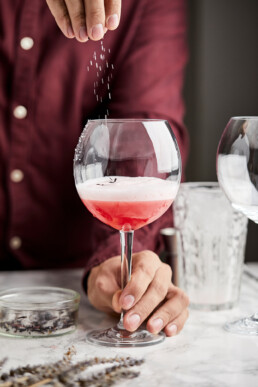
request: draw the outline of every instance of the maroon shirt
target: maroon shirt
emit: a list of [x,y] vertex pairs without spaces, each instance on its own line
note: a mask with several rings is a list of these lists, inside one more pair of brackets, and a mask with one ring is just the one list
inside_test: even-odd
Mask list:
[[[109,91],[100,84],[97,92],[104,98],[102,103],[97,102],[93,92],[98,73],[90,65],[95,50],[98,59],[101,53],[101,42],[78,43],[75,39],[69,40],[61,34],[44,0],[0,0],[0,221],[0,269],[78,267],[84,266],[87,270],[111,256],[119,254],[119,233],[95,219],[82,204],[76,191],[73,176],[73,162],[74,150],[81,131],[88,118],[103,117],[107,107],[111,117],[130,118],[138,117],[168,119],[171,124],[179,144],[184,164],[187,152],[187,135],[182,123],[184,111],[181,94],[184,67],[187,58],[185,4],[182,0],[123,0],[121,24],[117,30],[106,34],[103,42],[106,58],[114,67],[110,84],[112,96],[111,101],[107,97]],[[145,249],[158,250],[160,246],[158,237],[159,229],[171,223],[171,209],[162,218],[135,232],[134,251]]]

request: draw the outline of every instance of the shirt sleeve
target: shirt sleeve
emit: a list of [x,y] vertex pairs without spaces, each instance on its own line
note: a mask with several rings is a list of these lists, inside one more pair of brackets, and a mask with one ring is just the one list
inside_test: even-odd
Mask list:
[[[114,80],[112,91],[112,98],[109,105],[110,116],[114,118],[156,118],[165,119],[169,121],[177,140],[181,153],[183,169],[186,161],[188,146],[188,137],[183,122],[184,106],[182,96],[182,91],[185,65],[188,57],[186,39],[187,29],[187,17],[185,0],[171,0],[149,1],[143,0],[142,5],[142,13],[134,32],[131,43],[125,51],[122,46],[115,63]],[[89,260],[85,269],[84,287],[87,288],[87,277],[91,268],[99,264],[108,258],[120,254],[119,232],[97,221],[95,233],[96,243],[95,252]],[[171,207],[166,213],[153,223],[136,231],[134,237],[133,252],[149,249],[159,254],[162,246],[159,232],[161,228],[171,226],[173,224]]]

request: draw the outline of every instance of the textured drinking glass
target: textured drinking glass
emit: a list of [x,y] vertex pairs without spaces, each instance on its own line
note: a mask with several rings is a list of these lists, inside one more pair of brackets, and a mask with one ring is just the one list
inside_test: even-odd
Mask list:
[[245,248],[247,228],[247,218],[234,209],[217,183],[198,182],[196,183],[182,183],[176,199],[173,205],[175,227],[179,232],[179,261],[180,285],[186,292],[190,299],[190,306],[195,309],[218,310],[231,308],[237,304],[239,297],[242,269]]
[[[229,121],[223,133],[218,147],[217,156],[217,174],[220,185],[235,209],[241,213],[245,214],[248,218],[258,224],[258,117],[252,116],[244,116],[242,117],[232,117]],[[258,335],[258,312],[251,316],[226,324],[225,328],[229,331],[234,333],[250,335]]]
[[[120,119],[114,120],[89,120],[80,138],[75,152],[74,165],[74,173],[76,188],[81,199],[90,212],[101,221],[119,231],[121,244],[121,290],[125,287],[131,276],[133,239],[134,231],[152,222],[161,216],[171,205],[178,191],[181,175],[181,160],[178,146],[174,135],[167,121],[161,120]],[[125,330],[123,323],[123,311],[119,323],[111,329],[91,331],[87,336],[88,341],[101,345],[122,347],[153,345],[164,340],[164,332],[157,335],[152,334],[143,328],[132,333]]]

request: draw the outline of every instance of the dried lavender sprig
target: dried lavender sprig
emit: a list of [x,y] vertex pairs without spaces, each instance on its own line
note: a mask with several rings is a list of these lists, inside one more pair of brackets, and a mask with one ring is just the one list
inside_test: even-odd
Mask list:
[[87,368],[97,364],[101,364],[118,362],[125,367],[136,365],[140,365],[143,361],[127,357],[128,358],[120,357],[113,358],[95,358],[77,363],[73,365],[69,364],[67,360],[59,361],[51,364],[31,366],[19,367],[15,369],[10,370],[9,374],[4,374],[0,376],[0,379],[6,382],[0,385],[0,387],[13,387],[17,382],[21,386],[32,386],[33,384],[48,380],[49,381],[55,378],[60,377],[67,375],[72,372],[74,376]]
[[[40,373],[41,374],[45,373],[47,371],[51,372],[52,371],[57,370],[65,366],[67,367],[67,361],[63,360],[64,361],[59,361],[51,364],[43,365],[38,365],[32,366],[28,365],[23,367],[18,367],[14,369],[11,369],[7,375],[11,378],[19,376],[23,376],[26,374],[33,374],[35,375]],[[6,380],[7,380],[5,375],[4,379],[3,378],[3,374],[2,376],[1,374],[0,379],[1,380]]]
[[[144,359],[135,359],[128,357],[127,358],[121,357],[117,357],[115,358],[95,358],[90,361],[92,365],[116,362],[120,363],[112,367],[108,367],[103,371],[98,374],[93,374],[90,378],[83,380],[84,385],[97,386],[112,385],[122,377],[127,378],[137,377],[139,373],[131,371],[126,370],[126,368],[142,364]],[[86,369],[85,362],[82,362],[75,364],[75,367],[72,367],[57,375],[57,377],[51,380],[47,379],[32,385],[27,383],[26,386],[37,387],[46,383],[50,385],[57,386],[65,386],[69,387],[78,386],[82,386],[83,384],[80,384],[73,379],[77,374]]]
[[[139,360],[128,357],[124,358],[124,357],[116,357],[111,359],[107,358],[97,358],[93,359],[91,367],[92,366],[98,364],[111,363],[118,362],[119,364],[113,367],[119,368],[123,367],[124,368],[131,367],[133,366],[142,364],[143,360],[141,359]],[[69,369],[65,370],[57,376],[58,381],[62,383],[66,386],[70,384],[71,382],[71,386],[74,383],[74,376],[87,368],[89,368],[87,365],[85,368],[85,362],[81,362],[76,364]],[[73,380],[71,380],[71,376],[72,378]]]
[[59,372],[62,372],[63,369],[68,367],[68,362],[65,358],[65,360],[56,362],[51,364],[30,366],[28,365],[24,367],[19,367],[10,370],[8,374],[6,373],[1,375],[0,380],[7,382],[0,385],[0,387],[11,387],[15,382],[24,383],[20,385],[27,385],[27,381],[35,383],[40,379],[45,379],[50,377],[48,376],[52,376]]
[[49,384],[52,386],[77,386],[81,387],[96,386],[110,386],[112,385],[122,378],[133,378],[138,376],[140,372],[132,371],[128,371],[128,367],[139,365],[143,363],[143,360],[139,360],[130,358],[122,358],[122,362],[117,365],[113,365],[112,367],[108,367],[101,371],[96,373],[91,374],[90,376],[85,379],[79,378],[75,381],[74,376],[75,376],[73,372],[69,372],[59,375],[57,379],[53,379]]
[[[53,371],[57,371],[62,370],[69,365],[71,358],[72,355],[75,354],[75,349],[73,346],[70,350],[70,347],[66,353],[65,353],[62,361],[57,361],[57,362],[44,365],[36,365],[32,366],[28,365],[22,367],[18,367],[9,371],[9,374],[5,374],[4,378],[0,375],[0,380],[7,380],[7,376],[9,377],[22,376],[26,374],[35,374],[33,375],[39,374],[52,373]],[[94,361],[96,361],[95,358]]]
[[76,382],[79,387],[88,387],[93,386],[97,387],[102,386],[100,387],[110,386],[114,384],[120,380],[124,378],[128,378],[126,379],[138,377],[140,373],[141,372],[131,371],[127,369],[122,365],[118,365],[116,366],[109,367],[104,370],[104,371],[94,374],[88,378],[84,379],[78,379]]

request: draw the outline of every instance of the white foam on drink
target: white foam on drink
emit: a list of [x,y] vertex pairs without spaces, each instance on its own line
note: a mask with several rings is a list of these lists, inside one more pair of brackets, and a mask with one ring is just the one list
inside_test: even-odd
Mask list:
[[152,177],[119,177],[114,176],[110,177],[103,177],[89,180],[79,184],[76,186],[79,196],[84,200],[113,201],[146,201],[169,200],[174,200],[177,193],[179,184],[176,182],[169,180],[164,180]]

